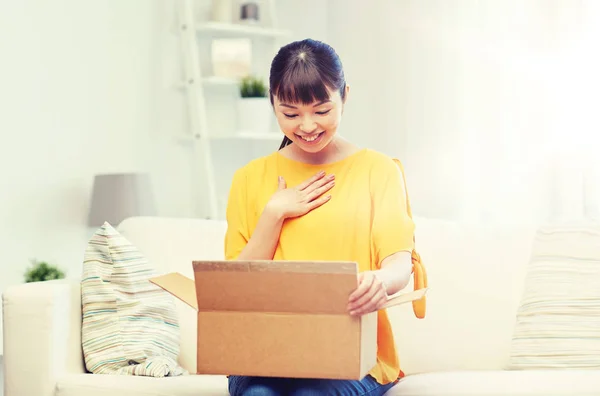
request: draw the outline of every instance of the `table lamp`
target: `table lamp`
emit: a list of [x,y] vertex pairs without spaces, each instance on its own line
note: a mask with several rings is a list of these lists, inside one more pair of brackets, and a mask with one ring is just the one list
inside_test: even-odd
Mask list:
[[114,227],[118,226],[120,222],[129,217],[136,216],[152,216],[156,214],[155,205],[149,175],[141,173],[122,173],[120,174],[100,174],[95,176],[94,181],[91,205],[88,220],[88,225],[92,227],[102,226],[105,221],[110,223]]

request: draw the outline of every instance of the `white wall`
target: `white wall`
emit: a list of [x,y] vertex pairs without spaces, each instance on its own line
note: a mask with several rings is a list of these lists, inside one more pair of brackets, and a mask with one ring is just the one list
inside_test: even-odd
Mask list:
[[0,107],[0,169],[3,188],[0,197],[0,292],[9,285],[21,283],[30,259],[49,260],[67,270],[69,276],[79,276],[82,256],[90,231],[86,226],[90,192],[94,174],[108,172],[153,171],[159,209],[165,215],[188,215],[190,207],[189,176],[189,148],[177,146],[165,131],[179,118],[169,116],[180,111],[165,94],[159,52],[166,39],[165,1],[134,0],[87,1],[75,0],[23,0],[2,3],[0,7]]
[[591,149],[598,146],[597,121],[594,95],[600,83],[597,71],[600,60],[594,47],[600,37],[600,8],[597,1],[539,0],[458,1],[434,0],[377,1],[368,3],[358,0],[330,0],[329,5],[329,39],[342,57],[353,89],[344,124],[350,138],[400,158],[405,164],[413,208],[417,215],[488,224],[509,223],[535,224],[559,218],[576,218],[598,214],[598,198],[593,191],[600,185],[600,163]]
[[344,130],[352,140],[401,159],[405,166],[413,208],[417,213],[431,217],[455,217],[461,210],[462,173],[443,171],[464,147],[459,136],[466,131],[459,127],[462,115],[458,109],[462,106],[460,93],[464,88],[464,66],[461,62],[461,53],[452,48],[458,37],[447,35],[453,32],[446,29],[449,21],[458,25],[465,22],[460,20],[460,13],[465,10],[464,2],[455,2],[451,5],[442,0],[412,1],[375,1],[367,8],[359,0],[331,0],[330,4],[329,35],[331,43],[338,51],[346,68],[348,81],[351,86],[351,94],[344,120]]

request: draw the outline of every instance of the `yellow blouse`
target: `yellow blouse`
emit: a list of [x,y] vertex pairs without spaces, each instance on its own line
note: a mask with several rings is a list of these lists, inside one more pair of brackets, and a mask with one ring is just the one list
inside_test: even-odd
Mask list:
[[[376,270],[387,256],[400,251],[414,251],[414,224],[410,216],[405,188],[401,170],[395,161],[382,153],[368,149],[363,149],[340,161],[323,165],[306,164],[285,157],[278,152],[252,161],[235,173],[231,187],[227,210],[228,227],[225,239],[225,255],[227,260],[236,259],[252,235],[264,207],[277,189],[279,175],[283,176],[289,187],[294,187],[321,170],[335,175],[336,184],[330,193],[332,197],[329,202],[303,216],[285,221],[274,257],[275,260],[353,261],[358,263],[360,271]],[[402,376],[391,327],[386,310],[378,312],[378,363],[370,373],[379,383],[386,384]]]

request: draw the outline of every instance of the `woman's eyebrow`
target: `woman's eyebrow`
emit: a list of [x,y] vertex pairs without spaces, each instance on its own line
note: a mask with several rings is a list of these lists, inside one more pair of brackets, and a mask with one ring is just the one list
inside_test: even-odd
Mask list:
[[[284,103],[280,103],[279,106],[293,109],[297,109],[298,108],[294,106],[289,104]],[[323,104],[331,102],[331,100],[323,100],[313,105],[313,107],[317,107]]]

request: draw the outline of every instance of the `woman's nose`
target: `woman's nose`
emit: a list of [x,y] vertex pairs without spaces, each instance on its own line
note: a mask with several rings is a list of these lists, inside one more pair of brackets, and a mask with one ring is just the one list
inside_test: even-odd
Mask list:
[[302,118],[301,122],[299,127],[302,132],[307,133],[313,132],[317,127],[316,123],[313,120],[310,116],[307,116]]

